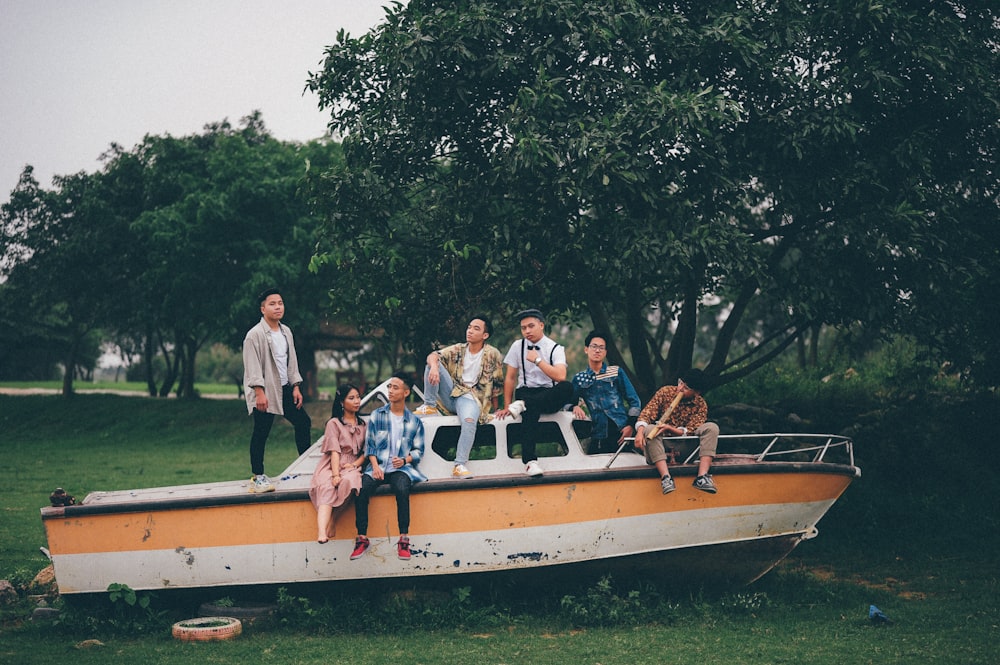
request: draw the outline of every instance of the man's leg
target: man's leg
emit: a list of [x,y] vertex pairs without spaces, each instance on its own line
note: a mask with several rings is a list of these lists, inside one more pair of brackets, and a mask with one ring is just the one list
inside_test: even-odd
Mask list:
[[252,413],[253,421],[253,430],[250,443],[250,459],[252,472],[255,476],[264,474],[264,454],[266,441],[274,420],[274,414],[259,411],[255,408]]
[[461,427],[460,434],[457,445],[455,464],[468,464],[470,453],[474,443],[480,412],[480,405],[473,395],[466,394],[454,400],[455,412],[459,418]]
[[703,476],[707,475],[711,467],[712,462],[717,453],[717,449],[719,432],[719,428],[717,424],[712,422],[706,422],[694,432],[699,438],[699,465],[698,476]]
[[573,384],[563,381],[550,388],[521,388],[516,391],[515,398],[525,402],[525,410],[521,415],[522,423],[521,428],[522,462],[526,464],[530,461],[537,460],[536,450],[538,426],[538,421],[541,414],[557,412],[572,400],[573,390]]
[[405,472],[398,471],[387,474],[386,479],[391,487],[396,499],[398,528],[401,535],[408,534],[410,522],[410,504],[409,499],[412,482],[408,475]]
[[369,507],[370,498],[381,482],[366,474],[362,474],[362,486],[354,500],[355,510],[355,520],[357,532],[359,536],[366,536],[368,527]]
[[573,390],[573,386],[571,382],[563,381],[550,388],[544,388],[542,393],[536,396],[535,402],[535,406],[540,413],[555,413],[561,410],[568,404],[572,402]]
[[282,395],[284,416],[294,427],[294,434],[297,450],[300,455],[307,451],[312,444],[311,437],[311,419],[306,410],[304,404],[299,408],[295,406],[291,386],[284,386]]
[[515,390],[515,400],[522,400],[525,404],[525,409],[521,415],[520,438],[522,464],[537,460],[536,449],[538,420],[541,414],[539,407],[539,392],[547,390],[543,388],[529,388],[523,387]]

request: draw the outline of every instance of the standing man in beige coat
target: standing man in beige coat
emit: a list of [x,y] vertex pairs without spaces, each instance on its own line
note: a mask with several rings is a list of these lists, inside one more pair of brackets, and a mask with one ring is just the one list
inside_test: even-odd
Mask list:
[[278,289],[271,288],[261,293],[259,297],[262,320],[248,331],[243,344],[244,382],[248,410],[253,418],[253,429],[250,445],[250,456],[252,475],[249,491],[259,493],[274,491],[275,486],[264,473],[264,449],[275,415],[282,415],[293,425],[297,449],[300,455],[310,447],[311,419],[303,407],[304,402],[300,387],[302,377],[299,371],[293,337],[290,329],[281,322],[284,314],[284,303]]

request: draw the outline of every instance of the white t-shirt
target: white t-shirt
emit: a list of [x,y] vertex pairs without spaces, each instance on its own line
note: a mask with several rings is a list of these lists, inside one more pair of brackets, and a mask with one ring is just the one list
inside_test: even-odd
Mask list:
[[[538,346],[536,350],[545,362],[555,365],[566,365],[565,348],[546,336],[544,336],[534,345],[526,339],[516,340],[511,346],[504,359],[504,363],[519,370],[517,387],[552,387],[555,383],[536,364],[527,360],[527,355],[530,346]],[[524,362],[522,367],[522,357]]]
[[462,383],[467,387],[471,388],[475,387],[481,374],[481,364],[484,346],[478,353],[472,354],[467,348],[463,357],[462,378]]
[[271,336],[271,348],[273,353],[279,376],[281,385],[284,386],[289,383],[288,374],[288,345],[287,340],[280,330],[278,331],[269,331]]
[[404,428],[404,416],[390,413],[389,456],[383,471],[389,473],[396,470],[392,464],[392,458],[399,456]]

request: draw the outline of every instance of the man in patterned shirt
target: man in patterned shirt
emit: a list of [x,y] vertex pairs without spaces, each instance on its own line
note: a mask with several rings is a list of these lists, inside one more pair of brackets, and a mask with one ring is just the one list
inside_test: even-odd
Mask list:
[[[692,369],[682,374],[677,386],[665,386],[659,389],[640,414],[636,426],[635,447],[644,451],[647,462],[655,465],[660,475],[663,494],[667,494],[675,490],[675,485],[667,467],[667,455],[663,441],[664,437],[682,437],[694,435],[699,436],[700,454],[698,474],[693,484],[696,489],[715,494],[717,489],[709,472],[713,459],[716,454],[719,429],[715,423],[707,422],[707,404],[701,394],[709,384],[702,370]],[[659,434],[647,439],[645,430],[654,426],[680,392],[681,398],[666,421],[664,430]]]
[[626,438],[634,435],[634,427],[641,408],[641,402],[627,375],[620,367],[613,365],[609,366],[606,361],[609,336],[599,331],[591,331],[585,339],[585,350],[588,360],[588,368],[576,374],[572,381],[574,388],[574,415],[578,420],[587,417],[584,411],[578,404],[580,399],[584,400],[592,422],[591,447],[593,452],[614,452]]
[[503,390],[504,374],[502,353],[485,341],[493,334],[493,324],[484,314],[476,314],[468,324],[465,343],[456,343],[427,355],[424,377],[424,403],[414,411],[418,416],[439,414],[438,404],[458,416],[461,426],[452,475],[456,478],[471,478],[472,474],[466,467],[475,438],[477,425],[488,422]]

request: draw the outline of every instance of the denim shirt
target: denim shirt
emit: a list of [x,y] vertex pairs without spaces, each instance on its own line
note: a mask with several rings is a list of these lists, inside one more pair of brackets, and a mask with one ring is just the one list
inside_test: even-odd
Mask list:
[[589,368],[576,374],[572,381],[574,388],[574,402],[582,397],[588,408],[593,425],[593,438],[604,439],[609,436],[609,419],[619,430],[631,422],[634,423],[641,410],[640,400],[625,372],[617,366],[609,366],[604,363],[599,374]]

